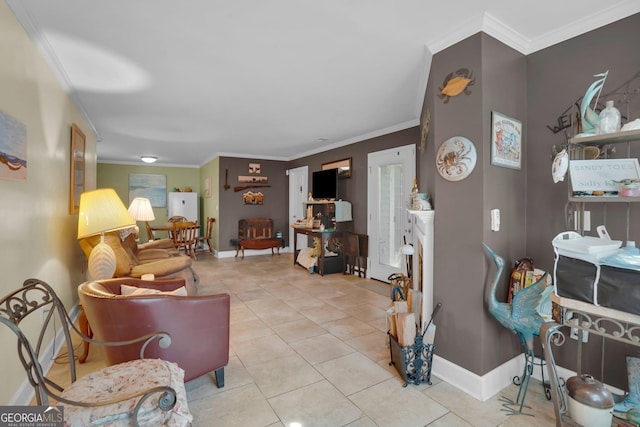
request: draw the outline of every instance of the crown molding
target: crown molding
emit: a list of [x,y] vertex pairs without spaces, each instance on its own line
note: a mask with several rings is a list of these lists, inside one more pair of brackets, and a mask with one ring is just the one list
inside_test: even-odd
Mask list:
[[491,36],[515,50],[525,55],[527,54],[531,41],[524,37],[518,32],[512,28],[488,13],[485,13],[482,22],[482,31]]
[[407,129],[413,127],[418,126],[420,121],[418,117],[411,120],[395,125],[380,129],[364,134],[337,142],[317,149],[311,150],[291,156],[286,160],[294,160],[316,154],[338,148],[344,146],[389,134]]
[[83,104],[79,96],[75,91],[65,70],[44,34],[30,12],[26,4],[19,0],[6,0],[6,2],[29,37],[36,46],[43,56],[45,60],[49,65],[67,94],[87,123],[99,143],[103,139],[100,134]]
[[636,0],[627,0],[610,7],[606,9],[569,23],[565,26],[529,41],[528,49],[524,54],[530,54],[548,47],[594,30],[640,12],[640,3]]
[[489,13],[484,13],[473,17],[464,22],[444,38],[426,43],[430,53],[435,54],[475,34],[480,31],[484,32],[524,55],[530,54],[612,23],[640,12],[640,3],[636,0],[626,0],[597,13],[593,13],[583,18],[569,22],[561,28],[554,30],[532,39],[526,37]]
[[452,46],[457,43],[483,30],[482,29],[483,14],[479,14],[464,21],[455,29],[454,29],[444,37],[426,43],[427,47],[432,54],[433,55]]

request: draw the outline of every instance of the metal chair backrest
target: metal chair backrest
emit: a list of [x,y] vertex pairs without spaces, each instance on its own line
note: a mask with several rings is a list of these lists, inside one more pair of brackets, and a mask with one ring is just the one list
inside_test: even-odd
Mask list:
[[[67,360],[71,382],[76,382],[75,357],[70,332],[71,327],[80,334],[54,290],[46,283],[37,279],[27,279],[22,287],[4,296],[0,301],[0,323],[8,327],[17,337],[17,344],[18,356],[25,370],[27,377],[35,392],[35,397],[38,405],[49,406],[49,396],[55,397],[59,394],[64,388],[47,377],[40,362],[40,355],[47,330],[50,325],[57,326],[63,334],[68,352]],[[56,325],[54,319],[58,319],[62,324]],[[41,324],[40,328],[34,329],[37,324]],[[41,316],[35,315],[41,313],[45,313]],[[21,326],[25,321],[25,328]]]

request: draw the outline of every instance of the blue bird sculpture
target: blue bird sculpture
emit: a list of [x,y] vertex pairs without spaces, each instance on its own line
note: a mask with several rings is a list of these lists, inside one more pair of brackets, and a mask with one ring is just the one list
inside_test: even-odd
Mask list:
[[[521,377],[515,377],[512,382],[521,386],[515,403],[520,405],[520,412],[522,412],[527,386],[534,367],[533,337],[539,335],[540,326],[546,321],[543,315],[551,316],[551,305],[550,296],[553,288],[547,285],[547,275],[546,271],[538,281],[517,292],[514,296],[511,304],[497,301],[496,290],[504,270],[505,262],[503,258],[495,253],[490,247],[483,243],[484,248],[496,265],[497,270],[493,279],[485,289],[485,302],[489,311],[501,325],[519,336],[525,354],[525,367]],[[549,397],[545,384],[545,394]]]

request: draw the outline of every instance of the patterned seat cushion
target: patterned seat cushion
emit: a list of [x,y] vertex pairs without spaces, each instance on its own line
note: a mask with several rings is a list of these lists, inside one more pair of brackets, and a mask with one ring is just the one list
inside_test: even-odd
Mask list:
[[[177,364],[158,359],[142,359],[111,366],[82,377],[64,390],[62,397],[76,401],[97,402],[116,398],[120,395],[132,394],[154,387],[169,385],[177,392],[177,402],[173,409],[165,412],[157,409],[157,402],[161,393],[148,398],[143,404],[139,412],[139,422],[141,426],[189,426],[192,420],[188,407],[184,385],[184,372]],[[74,426],[108,425],[113,426],[128,426],[133,424],[129,418],[139,399],[132,400],[104,406],[86,407],[64,405],[65,425]]]

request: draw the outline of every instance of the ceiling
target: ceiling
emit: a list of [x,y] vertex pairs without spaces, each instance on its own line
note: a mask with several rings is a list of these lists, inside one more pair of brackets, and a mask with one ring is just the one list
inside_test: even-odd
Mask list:
[[97,152],[99,163],[139,163],[142,155],[158,156],[157,165],[201,166],[217,156],[289,160],[418,125],[432,55],[481,30],[526,55],[640,11],[638,0],[603,1],[599,0],[562,1],[464,0],[325,0],[317,3],[303,0],[190,0],[179,2],[172,0],[6,0],[13,12],[49,62],[98,139]]

